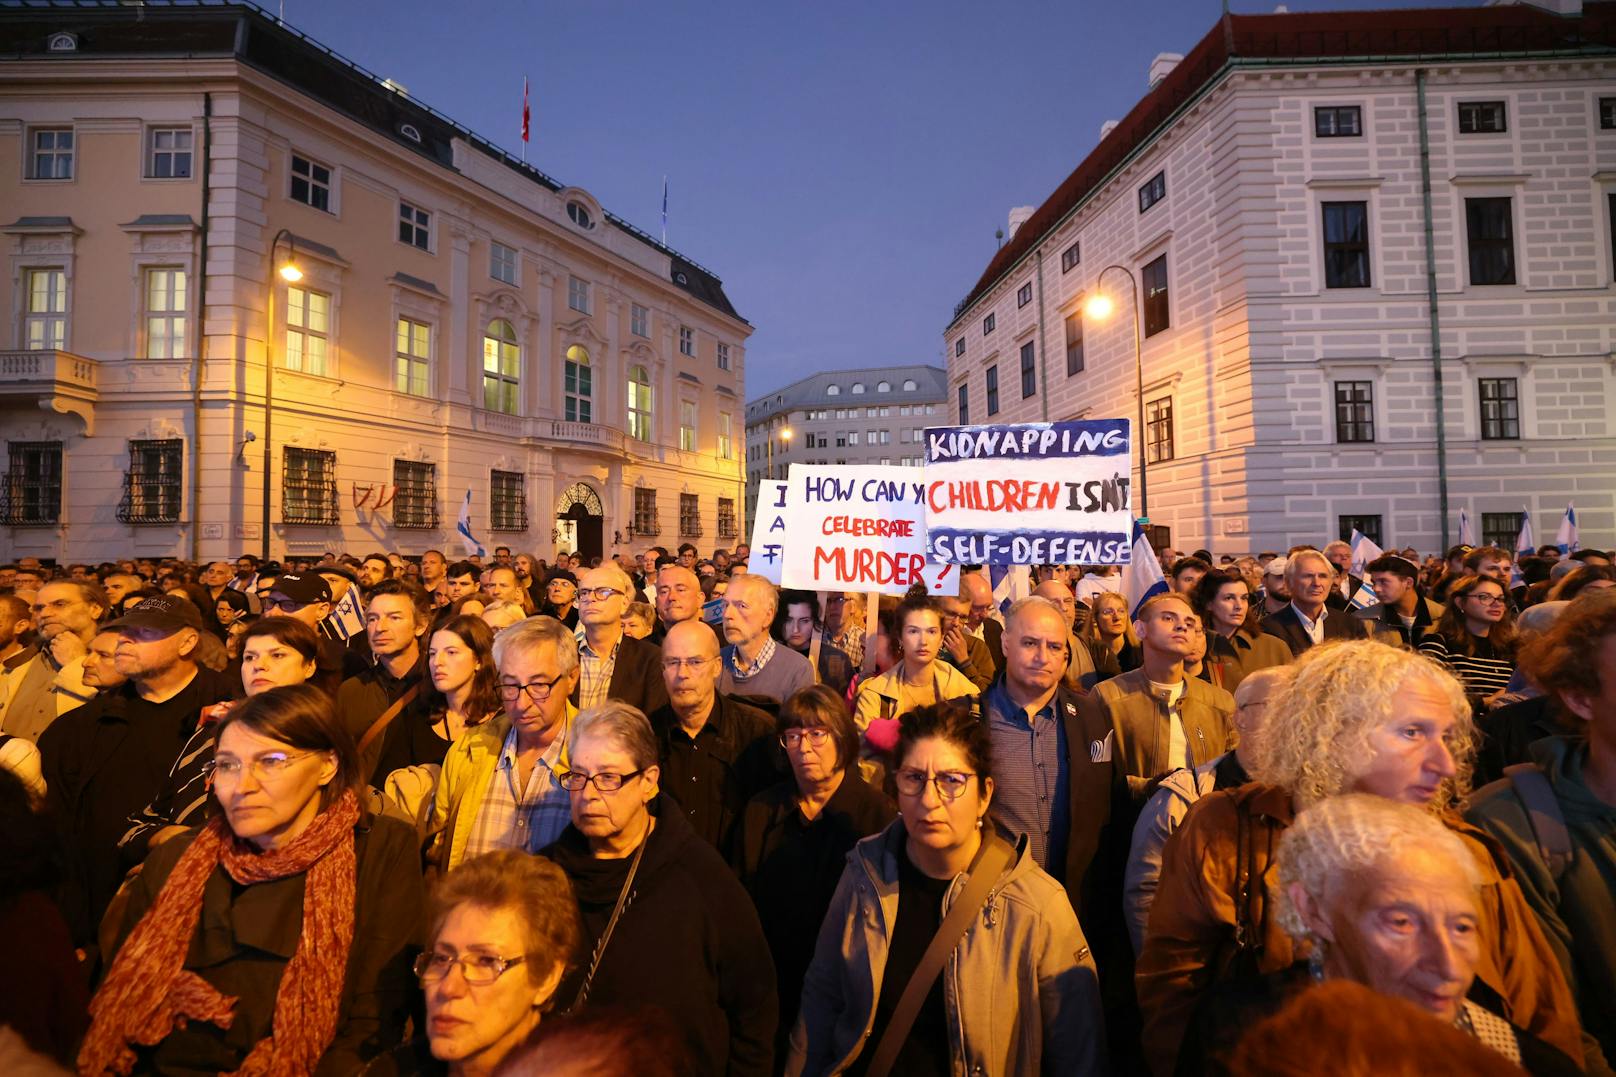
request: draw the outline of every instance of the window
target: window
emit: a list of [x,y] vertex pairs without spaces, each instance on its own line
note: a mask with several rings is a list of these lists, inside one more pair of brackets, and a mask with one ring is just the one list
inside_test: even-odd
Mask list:
[[695,452],[697,445],[697,406],[695,402],[687,400],[680,400],[680,450],[688,452]]
[[515,249],[494,241],[490,248],[490,276],[495,279],[514,286],[518,283],[518,255]]
[[435,463],[395,460],[393,468],[395,492],[393,522],[394,528],[433,529],[438,526],[438,518],[435,483]]
[[1518,512],[1482,513],[1482,544],[1486,546],[1495,546],[1513,553],[1522,525],[1522,513]]
[[738,532],[734,499],[719,497],[717,501],[717,536],[722,539],[729,539],[737,537]]
[[187,128],[154,128],[149,131],[146,167],[146,177],[151,178],[190,178],[192,174],[192,164],[194,132]]
[[399,208],[398,240],[403,243],[424,251],[430,248],[430,214],[426,211],[405,202],[400,201]]
[[733,425],[732,414],[728,412],[718,412],[718,456],[723,459],[733,459],[734,454],[733,437]]
[[1375,442],[1374,430],[1372,381],[1338,381],[1334,385],[1336,428],[1336,442],[1341,443],[1358,443]]
[[328,374],[328,347],[330,327],[330,295],[296,287],[287,287],[286,333],[287,337],[284,364],[287,369],[323,376]]
[[1080,304],[1079,309],[1064,319],[1065,346],[1066,352],[1066,369],[1068,378],[1084,371],[1084,348],[1082,314]]
[[1017,296],[1017,301],[1018,309],[1023,308],[1031,302],[1032,298],[1032,282],[1027,282],[1018,289]]
[[397,321],[396,334],[395,387],[397,391],[419,396],[427,396],[430,392],[430,326],[401,316]]
[[851,431],[848,435],[848,444],[855,447],[860,444],[861,435],[859,431]]
[[891,382],[884,380],[877,382],[876,391],[879,393],[889,393],[891,390]]
[[729,343],[720,343],[716,345],[717,363],[717,367],[721,370],[731,370],[730,349]]
[[1599,114],[1599,125],[1601,130],[1611,130],[1616,129],[1616,97],[1601,97],[1598,102]]
[[1080,241],[1075,241],[1061,253],[1061,267],[1063,273],[1068,272],[1080,263]]
[[186,353],[187,274],[183,269],[172,267],[156,267],[145,270],[145,359],[172,359],[184,357]]
[[630,437],[647,442],[652,441],[652,419],[653,413],[652,390],[647,370],[642,364],[630,368],[628,372],[627,401],[629,432]]
[[678,348],[680,354],[689,357],[695,357],[696,353],[694,331],[689,327],[680,325]]
[[30,350],[56,350],[65,348],[67,301],[66,273],[60,269],[32,269],[26,271],[27,283],[27,311],[25,317],[24,333],[25,347]]
[[1327,288],[1350,288],[1369,287],[1371,278],[1367,226],[1367,202],[1323,202],[1322,207],[1324,248],[1325,283]]
[[568,289],[568,305],[570,309],[586,314],[591,313],[589,283],[575,276],[569,276]]
[[1322,106],[1314,108],[1314,128],[1315,136],[1320,138],[1333,137],[1357,137],[1362,136],[1361,106]]
[[997,365],[995,364],[987,369],[985,376],[986,410],[988,416],[996,415],[999,410],[999,398]]
[[826,387],[826,396],[836,396],[840,395],[841,389],[839,385],[833,384]]
[[1515,440],[1520,438],[1518,386],[1518,379],[1513,377],[1499,378],[1483,378],[1478,381],[1479,393],[1481,436],[1483,440]]
[[966,342],[963,336],[955,340],[954,351],[955,356],[963,356],[965,350]]
[[1174,441],[1172,401],[1170,396],[1147,402],[1146,411],[1147,459],[1151,464],[1174,459]]
[[680,493],[680,524],[679,531],[680,537],[688,538],[699,537],[703,534],[700,521],[699,496],[695,494]]
[[631,313],[630,324],[631,334],[639,337],[648,339],[650,335],[649,330],[649,312],[647,308],[638,304],[631,304]]
[[964,383],[957,387],[957,420],[959,425],[968,425],[970,421],[969,413],[968,388]]
[[520,351],[514,326],[506,319],[495,319],[489,323],[483,338],[483,408],[516,416],[519,410]]
[[593,217],[589,209],[578,201],[568,201],[566,209],[569,219],[580,228],[586,230],[592,229],[594,225]]
[[124,477],[123,495],[115,514],[120,522],[132,524],[153,524],[178,522],[181,506],[183,441],[179,439],[130,441],[130,466]]
[[1341,541],[1350,543],[1353,530],[1357,531],[1378,546],[1382,544],[1382,517],[1378,515],[1344,515],[1338,517],[1338,535]]
[[520,472],[492,470],[490,476],[490,531],[526,532],[528,526],[525,493],[525,475]]
[[68,180],[73,179],[75,134],[71,128],[30,129],[29,136],[31,150],[27,176],[34,180]]
[[1029,341],[1020,348],[1020,367],[1022,398],[1025,399],[1035,395],[1037,387],[1036,364],[1036,349],[1034,341]]
[[918,383],[912,379],[906,379],[903,383],[902,388],[906,392],[916,391],[918,388]]
[[1154,205],[1166,197],[1165,171],[1156,174],[1138,189],[1139,212],[1144,213]]
[[1507,130],[1505,101],[1486,101],[1484,102],[1459,102],[1458,107],[1458,126],[1460,134],[1501,133]]
[[592,422],[592,370],[589,353],[582,346],[574,345],[567,349],[564,366],[564,417],[566,421],[588,423]]
[[1164,253],[1142,268],[1141,281],[1144,293],[1144,334],[1147,338],[1170,328],[1170,314],[1167,257]]
[[288,447],[283,450],[282,522],[287,524],[334,525],[340,523],[336,480],[336,454],[330,451]]
[[1513,285],[1516,281],[1513,255],[1511,198],[1465,198],[1467,232],[1468,236],[1470,283],[1474,285]]
[[657,505],[657,491],[653,488],[639,487],[634,490],[634,533],[639,536],[655,536],[660,534]]
[[996,318],[994,313],[990,313],[983,319],[983,332],[984,336],[991,334],[994,330],[996,326]]
[[290,199],[330,213],[331,181],[331,168],[294,154],[291,159]]
[[[851,388],[851,393],[854,395],[863,395],[865,392],[865,385],[861,382],[854,382]],[[872,409],[869,413],[873,416],[874,413]]]
[[12,525],[56,524],[60,520],[63,467],[63,443],[58,441],[39,442],[9,442],[5,488],[0,491],[0,522]]

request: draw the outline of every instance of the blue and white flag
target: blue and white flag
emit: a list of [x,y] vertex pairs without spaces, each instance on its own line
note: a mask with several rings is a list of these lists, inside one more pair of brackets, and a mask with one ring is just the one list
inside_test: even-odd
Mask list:
[[1558,529],[1555,540],[1562,557],[1578,549],[1578,526],[1574,506],[1568,502],[1566,510]]
[[350,586],[342,598],[334,606],[325,623],[336,637],[346,641],[365,631],[365,616],[358,586]]
[[1384,551],[1375,543],[1356,529],[1352,529],[1350,539],[1351,555],[1350,574],[1362,577],[1368,564],[1383,555]]
[[486,556],[486,550],[482,543],[472,535],[470,520],[472,492],[468,487],[457,521],[456,530],[460,537],[466,556]]
[[1467,509],[1460,507],[1459,512],[1459,526],[1458,543],[1465,546],[1474,547],[1478,545],[1474,525]]
[[1520,559],[1524,556],[1535,554],[1536,546],[1532,528],[1530,510],[1523,508],[1521,515],[1521,527],[1515,543],[1515,558],[1511,568],[1510,585],[1511,590],[1525,584],[1524,578],[1520,565]]
[[989,565],[990,583],[1001,620],[1015,602],[1032,594],[1030,578],[1030,565]]
[[1143,604],[1150,598],[1166,592],[1168,588],[1159,560],[1142,527],[1135,521],[1133,528],[1133,541],[1129,563],[1122,569],[1122,590],[1129,603],[1130,620],[1136,619]]

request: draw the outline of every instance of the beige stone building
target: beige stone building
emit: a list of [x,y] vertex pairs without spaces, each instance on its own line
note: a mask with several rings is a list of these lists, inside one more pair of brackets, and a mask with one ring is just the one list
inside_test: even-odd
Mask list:
[[606,211],[585,188],[565,186],[252,7],[34,7],[0,10],[0,93],[0,304],[11,324],[0,338],[0,559],[31,555],[65,561],[141,556],[311,555],[327,549],[459,550],[454,523],[469,490],[472,530],[483,543],[550,555],[558,548],[596,554],[648,539],[722,546],[740,531],[746,322],[732,307],[717,276]]

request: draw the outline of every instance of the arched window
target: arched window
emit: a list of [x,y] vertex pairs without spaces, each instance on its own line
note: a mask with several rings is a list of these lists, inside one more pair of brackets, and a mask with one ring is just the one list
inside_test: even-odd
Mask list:
[[910,379],[903,382],[903,391],[913,391],[917,390],[918,386],[916,381]]
[[827,387],[826,392],[826,396],[838,396],[841,392],[841,387],[836,384],[832,384]]
[[854,382],[851,388],[852,395],[862,395],[865,391],[865,385],[861,382]]
[[593,219],[589,209],[579,201],[569,201],[566,208],[569,218],[581,229],[588,230],[593,228]]
[[580,345],[573,345],[567,349],[564,365],[564,417],[566,421],[588,423],[592,422],[592,370],[589,353]]
[[630,437],[647,442],[652,441],[652,418],[653,414],[652,389],[646,368],[641,364],[630,368],[628,372],[627,401],[629,432]]
[[508,320],[495,319],[488,324],[483,341],[483,373],[484,407],[488,410],[518,415],[519,399],[520,350],[515,329]]
[[885,393],[890,392],[891,388],[890,382],[883,380],[877,383],[876,391],[879,393]]

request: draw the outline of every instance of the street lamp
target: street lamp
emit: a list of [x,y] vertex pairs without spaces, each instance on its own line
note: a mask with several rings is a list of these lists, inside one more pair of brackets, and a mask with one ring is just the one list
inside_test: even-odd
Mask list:
[[[263,468],[263,489],[261,531],[261,560],[270,560],[272,443],[271,432],[273,408],[273,349],[276,284],[271,280],[267,304],[268,315],[265,344],[265,382]],[[288,229],[283,228],[274,235],[269,254],[271,266],[275,265],[275,254],[282,239],[287,240],[288,256],[277,268],[278,276],[288,284],[302,281],[303,273],[296,262],[295,237]]]
[[[1127,268],[1118,264],[1111,264],[1103,268],[1095,279],[1096,289],[1107,271],[1116,270],[1124,273],[1130,281],[1130,294],[1134,299],[1133,330],[1138,402],[1138,429],[1136,436],[1139,446],[1139,484],[1138,517],[1142,526],[1149,527],[1146,444],[1147,440],[1140,326],[1140,306],[1135,275]],[[1097,321],[1107,320],[1115,311],[1115,303],[1108,295],[1098,291],[1084,303],[1084,314]]]
[[[774,477],[772,458],[775,435],[771,432],[768,442],[768,473],[771,481]],[[788,426],[784,426],[779,432],[779,436],[783,443],[782,448],[783,453],[788,446],[794,431]]]

